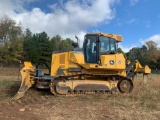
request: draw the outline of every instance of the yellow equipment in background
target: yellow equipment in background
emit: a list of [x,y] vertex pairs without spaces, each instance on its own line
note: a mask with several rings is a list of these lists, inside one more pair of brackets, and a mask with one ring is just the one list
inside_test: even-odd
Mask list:
[[22,80],[21,86],[17,94],[13,99],[18,99],[24,96],[24,94],[30,87],[34,86],[41,89],[50,89],[54,95],[59,94],[63,95],[72,94],[84,94],[88,93],[90,94],[103,93],[103,94],[107,93],[111,93],[118,88],[119,91],[123,93],[130,93],[133,89],[133,80],[136,73],[140,73],[149,74],[151,71],[148,66],[142,67],[140,63],[137,60],[132,62],[126,60],[122,53],[117,53],[117,43],[122,41],[122,36],[117,34],[95,33],[89,33],[85,35],[83,46],[83,49],[78,48],[78,43],[73,43],[74,48],[62,51],[53,52],[52,56],[51,69],[44,63],[49,69],[49,74],[45,74],[37,67],[33,67],[30,62],[24,62],[24,68],[21,70]]

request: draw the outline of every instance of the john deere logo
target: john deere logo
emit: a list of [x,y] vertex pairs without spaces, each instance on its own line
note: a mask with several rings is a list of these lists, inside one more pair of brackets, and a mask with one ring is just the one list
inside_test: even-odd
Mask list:
[[113,65],[114,64],[114,60],[110,60],[110,64]]
[[118,60],[118,64],[121,64],[121,60]]

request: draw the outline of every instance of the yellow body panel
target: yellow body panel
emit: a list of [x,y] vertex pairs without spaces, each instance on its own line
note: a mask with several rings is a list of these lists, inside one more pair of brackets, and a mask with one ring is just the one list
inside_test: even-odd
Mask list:
[[72,51],[70,52],[69,53],[69,59],[68,60],[74,63],[80,64],[84,64],[84,55],[81,53],[75,53]]
[[[101,63],[99,64],[89,63],[85,63],[84,56],[83,52],[67,51],[69,52],[56,53],[52,54],[51,74],[51,76],[57,76],[62,75],[58,73],[59,69],[61,69],[63,73],[63,75],[73,74],[80,73],[100,74],[111,75],[117,75],[125,77],[127,77],[126,72],[126,60],[123,54],[119,53],[113,54],[100,55]],[[148,66],[142,67],[140,63],[137,60],[136,63],[132,68],[135,73],[138,72],[144,73],[147,74],[151,72],[150,68]],[[70,68],[75,68],[73,69],[80,68],[81,68],[81,71],[71,71],[67,70]],[[130,61],[127,61],[127,64],[130,64]],[[114,63],[111,63],[112,62]]]
[[[102,66],[106,67],[104,68],[113,69],[118,69],[116,70],[120,69],[119,70],[123,69],[124,70],[126,66],[125,63],[126,65],[124,55],[122,54],[118,54],[120,53],[116,54],[104,55],[101,55],[101,60]],[[109,63],[113,61],[114,63],[113,64]]]
[[[84,58],[84,54],[82,53],[77,53],[73,51],[69,51],[69,52],[58,53],[56,54],[52,54],[51,74],[51,76],[56,76],[59,68],[63,70],[64,74],[69,74],[74,72],[68,72],[68,68],[78,68],[82,67],[82,72],[100,73],[111,74],[115,74],[123,76],[126,76],[125,67],[125,59],[123,54],[117,54],[101,55],[101,64],[93,64],[85,63]],[[114,61],[114,63],[113,65],[109,62]]]
[[51,71],[51,76],[56,76],[57,74],[57,72],[59,68],[63,69],[64,73],[66,74],[70,73],[69,71],[68,73],[66,69],[71,68],[76,68],[80,67],[81,64],[84,64],[84,55],[82,53],[78,53],[76,54],[72,51],[68,51],[70,52],[65,52],[56,54],[52,54],[52,58]]

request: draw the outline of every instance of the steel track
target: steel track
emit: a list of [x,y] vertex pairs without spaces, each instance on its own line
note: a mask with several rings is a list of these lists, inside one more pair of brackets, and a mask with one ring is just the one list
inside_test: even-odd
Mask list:
[[[57,91],[56,88],[59,82],[66,81],[75,77],[81,78],[84,77],[84,78],[87,77],[93,77],[104,80],[111,79],[114,81],[114,80],[118,80],[119,81],[118,86],[118,88],[121,93],[130,92],[132,91],[133,87],[133,82],[128,78],[123,76],[112,74],[101,74],[97,73],[99,74],[85,73],[77,73],[79,74],[63,75],[55,77],[55,79],[51,81],[50,88],[51,92],[55,95],[75,95],[92,94],[109,94],[113,92],[114,91],[102,90],[70,90],[63,92],[62,91],[60,92]],[[125,83],[126,82],[121,82],[125,80],[128,83],[126,84]],[[127,85],[129,86],[125,87],[123,86]],[[124,84],[126,85],[122,85]],[[115,90],[116,92],[116,89]]]

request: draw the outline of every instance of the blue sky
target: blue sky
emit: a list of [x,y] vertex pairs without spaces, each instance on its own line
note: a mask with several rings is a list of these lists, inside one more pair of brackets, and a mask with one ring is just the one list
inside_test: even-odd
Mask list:
[[0,7],[0,18],[2,18],[5,14],[13,19],[18,23],[21,23],[24,30],[28,28],[34,33],[38,33],[43,31],[47,32],[50,37],[58,34],[65,38],[68,37],[75,40],[74,36],[76,35],[80,38],[82,46],[83,38],[84,34],[88,32],[100,32],[111,33],[122,34],[123,38],[123,42],[119,46],[126,52],[133,47],[141,47],[146,41],[151,40],[157,43],[160,48],[160,9],[159,4],[160,6],[160,0],[153,0],[155,1],[147,0],[1,0]]

